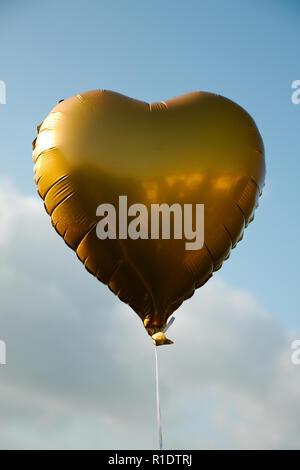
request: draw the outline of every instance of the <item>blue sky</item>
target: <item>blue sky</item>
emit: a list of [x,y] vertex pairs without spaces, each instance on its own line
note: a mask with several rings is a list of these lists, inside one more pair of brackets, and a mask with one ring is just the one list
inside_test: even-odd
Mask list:
[[[32,174],[31,143],[36,133],[36,126],[40,123],[59,100],[90,89],[105,88],[147,101],[165,100],[193,90],[203,90],[221,94],[237,102],[251,114],[257,123],[265,144],[267,173],[266,186],[254,221],[247,229],[243,240],[234,251],[218,275],[232,287],[250,291],[266,311],[285,328],[300,328],[299,299],[299,203],[300,143],[299,138],[300,106],[291,103],[292,82],[300,78],[299,55],[300,33],[300,5],[298,1],[286,0],[219,0],[199,1],[153,0],[149,2],[138,0],[58,1],[44,2],[29,0],[25,2],[12,0],[0,2],[0,80],[5,81],[7,89],[7,105],[0,105],[0,131],[1,177],[9,179],[22,195],[35,196],[35,187]],[[79,263],[75,257],[72,263]]]

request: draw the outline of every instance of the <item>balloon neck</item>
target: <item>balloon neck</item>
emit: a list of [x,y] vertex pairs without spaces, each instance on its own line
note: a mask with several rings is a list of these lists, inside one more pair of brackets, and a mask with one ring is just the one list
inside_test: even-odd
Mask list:
[[163,345],[174,344],[172,340],[168,339],[165,334],[161,331],[152,335],[152,339],[155,346],[159,346]]
[[163,323],[165,324],[159,324],[154,320],[152,321],[150,317],[146,317],[144,321],[144,325],[147,332],[151,337],[155,346],[159,346],[169,344],[173,344],[172,340],[168,339],[163,331],[164,330],[166,326],[166,322]]

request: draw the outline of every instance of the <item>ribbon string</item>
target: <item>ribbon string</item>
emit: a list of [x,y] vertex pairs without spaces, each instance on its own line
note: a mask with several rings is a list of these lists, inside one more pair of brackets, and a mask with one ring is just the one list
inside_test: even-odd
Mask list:
[[158,360],[157,347],[155,344],[154,348],[155,354],[155,365],[156,385],[156,395],[157,415],[158,436],[159,442],[159,450],[162,450],[163,448],[162,430],[161,419],[160,401],[159,388],[159,383],[158,364]]
[[[163,450],[162,426],[161,419],[160,399],[159,388],[159,381],[158,360],[158,355],[157,350],[158,346],[154,345],[155,359],[155,367],[156,389],[156,394],[157,416],[158,437],[159,443],[159,450]],[[163,331],[165,333],[173,323],[175,319],[174,315],[169,321]]]

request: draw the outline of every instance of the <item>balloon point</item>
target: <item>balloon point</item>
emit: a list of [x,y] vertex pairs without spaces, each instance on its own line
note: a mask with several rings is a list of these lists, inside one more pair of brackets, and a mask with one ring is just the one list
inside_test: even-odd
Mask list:
[[164,333],[160,331],[152,335],[153,344],[156,346],[158,346],[170,344],[174,344],[172,340],[168,339]]

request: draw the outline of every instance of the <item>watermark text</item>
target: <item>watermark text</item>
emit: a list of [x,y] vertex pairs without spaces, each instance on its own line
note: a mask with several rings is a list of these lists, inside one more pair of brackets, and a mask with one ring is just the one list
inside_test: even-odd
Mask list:
[[291,100],[293,104],[297,104],[296,105],[300,103],[300,80],[296,80],[292,82],[292,84],[291,88],[295,90],[292,94],[291,96]]
[[4,81],[0,80],[0,104],[6,104],[6,85]]
[[116,209],[113,204],[106,203],[102,204],[97,207],[96,215],[102,217],[96,227],[96,233],[99,239],[103,240],[108,239],[125,239],[130,238],[134,240],[141,239],[183,239],[188,240],[185,244],[185,250],[200,250],[204,244],[204,204],[184,204],[175,203],[170,206],[166,203],[158,204],[151,204],[150,212],[145,204],[137,203],[133,204],[128,207],[127,196],[119,196],[119,207]]
[[291,349],[293,349],[294,350],[291,356],[291,360],[292,364],[297,365],[299,365],[300,363],[300,340],[294,340],[291,345]]
[[4,341],[0,340],[0,365],[5,365],[6,363],[6,345]]

